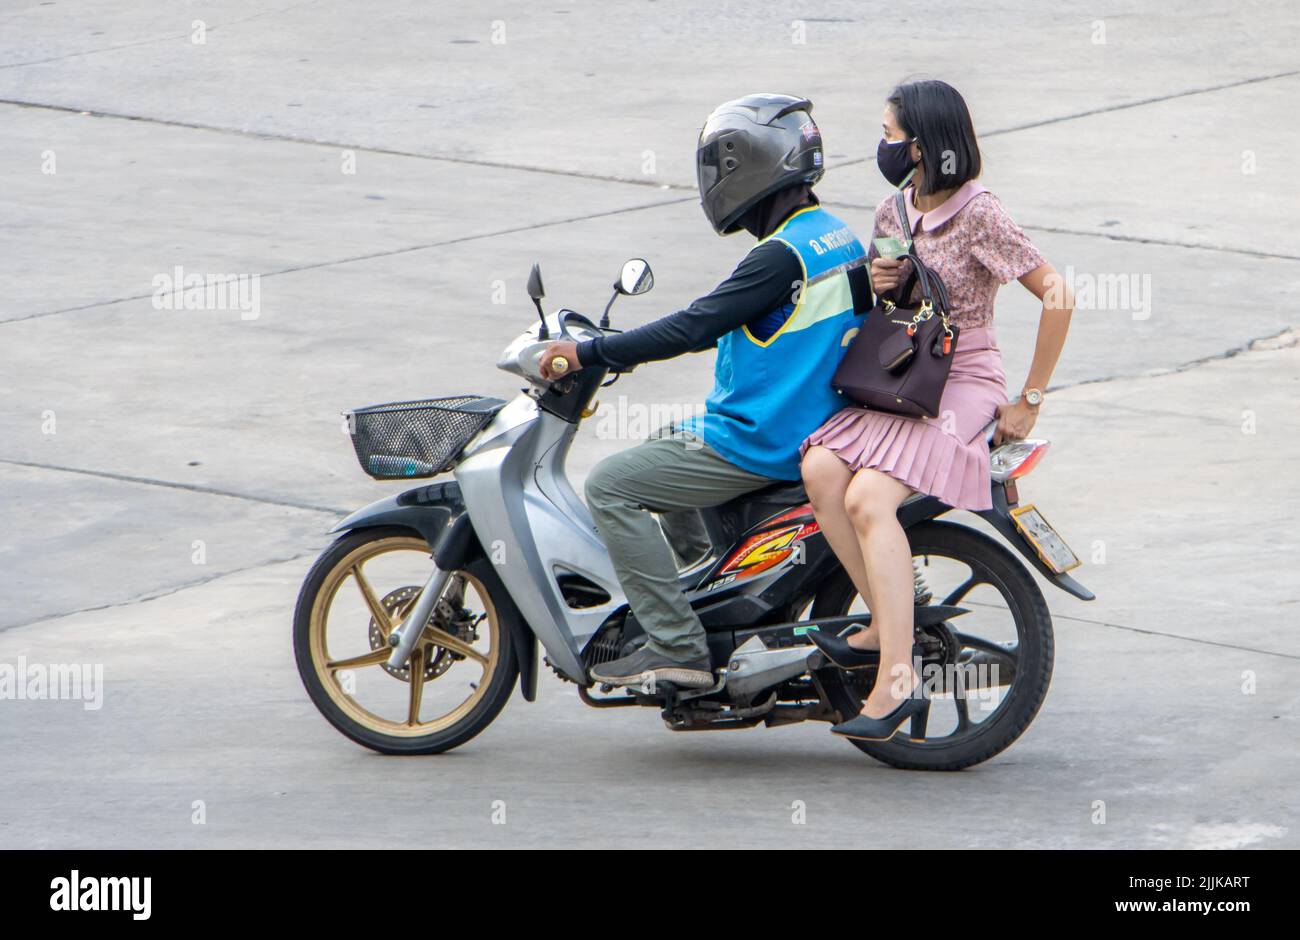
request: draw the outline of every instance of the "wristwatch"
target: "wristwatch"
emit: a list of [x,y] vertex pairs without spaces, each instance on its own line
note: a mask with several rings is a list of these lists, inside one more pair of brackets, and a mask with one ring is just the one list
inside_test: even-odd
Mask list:
[[1035,408],[1041,405],[1045,394],[1040,390],[1036,388],[1028,388],[1023,391],[1022,396],[1025,402],[1030,406]]

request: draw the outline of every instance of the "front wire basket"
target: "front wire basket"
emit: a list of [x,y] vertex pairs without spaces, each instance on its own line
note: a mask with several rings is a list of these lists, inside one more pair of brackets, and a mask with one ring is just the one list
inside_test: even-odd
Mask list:
[[472,438],[488,424],[505,403],[498,399],[479,396],[458,396],[369,406],[345,413],[356,455],[364,471],[373,478],[381,480],[424,478],[434,476],[451,468]]

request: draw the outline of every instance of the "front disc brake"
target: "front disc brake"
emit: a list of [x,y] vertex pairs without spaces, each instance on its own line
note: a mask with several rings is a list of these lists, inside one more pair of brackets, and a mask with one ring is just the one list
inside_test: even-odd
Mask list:
[[[423,589],[419,586],[406,586],[390,592],[381,600],[381,604],[388,613],[391,622],[399,624]],[[454,660],[443,647],[430,645],[427,650],[423,673],[426,682],[436,678],[448,670]],[[376,620],[372,617],[369,623],[369,640],[372,651],[389,647],[388,638],[383,634]],[[383,662],[380,667],[387,673],[404,682],[410,682],[410,662],[400,668],[394,668]],[[440,626],[439,621],[449,619],[440,616],[445,602],[441,602],[426,625]],[[457,635],[457,629],[450,624],[440,627],[452,635]]]

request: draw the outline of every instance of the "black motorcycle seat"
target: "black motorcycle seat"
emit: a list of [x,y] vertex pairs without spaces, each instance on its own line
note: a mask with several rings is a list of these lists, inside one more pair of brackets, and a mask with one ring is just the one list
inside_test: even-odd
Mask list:
[[[731,504],[740,505],[751,503],[761,503],[765,505],[783,507],[795,507],[810,501],[802,481],[778,481],[767,486],[735,498]],[[914,492],[903,502],[906,504],[925,497],[923,493]]]
[[809,501],[802,481],[778,481],[767,486],[751,492],[738,499],[747,502],[755,502],[760,501],[767,504],[783,506],[797,506]]

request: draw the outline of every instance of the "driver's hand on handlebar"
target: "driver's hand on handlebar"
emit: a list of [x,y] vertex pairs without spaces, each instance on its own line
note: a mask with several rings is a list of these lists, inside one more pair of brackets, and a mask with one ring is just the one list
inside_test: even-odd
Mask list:
[[[543,352],[540,361],[540,367],[543,377],[549,381],[554,381],[580,369],[581,365],[577,352],[577,343],[569,340],[558,340],[550,343]],[[567,360],[568,368],[561,372],[553,371],[552,364],[557,357]]]

